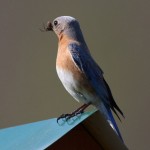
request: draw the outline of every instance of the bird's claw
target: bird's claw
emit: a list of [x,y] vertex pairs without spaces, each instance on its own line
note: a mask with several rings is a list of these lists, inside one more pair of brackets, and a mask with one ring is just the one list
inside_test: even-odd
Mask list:
[[57,123],[58,123],[60,119],[65,119],[65,121],[67,121],[72,118],[79,115],[83,114],[85,109],[92,103],[90,102],[86,104],[84,104],[73,112],[69,114],[63,114],[59,117],[57,119]]
[[81,110],[79,111],[76,112],[76,111],[70,114],[63,114],[59,117],[57,119],[57,123],[58,123],[60,119],[65,119],[65,121],[67,121],[72,118],[76,116],[80,115],[85,112],[82,110]]

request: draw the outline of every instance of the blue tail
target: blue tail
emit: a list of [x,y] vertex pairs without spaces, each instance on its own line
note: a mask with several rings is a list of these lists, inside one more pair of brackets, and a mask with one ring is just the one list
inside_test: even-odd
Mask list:
[[122,141],[124,142],[118,127],[112,113],[110,109],[111,108],[107,108],[108,115],[109,119],[108,121],[110,121],[109,124],[112,125],[115,131]]

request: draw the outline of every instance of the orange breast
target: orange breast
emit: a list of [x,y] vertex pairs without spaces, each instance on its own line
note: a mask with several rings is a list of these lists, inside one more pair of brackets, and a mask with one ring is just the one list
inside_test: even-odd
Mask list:
[[78,81],[78,90],[85,90],[92,93],[95,93],[95,91],[90,84],[85,75],[82,71],[78,68],[73,60],[69,50],[68,50],[67,46],[70,42],[74,42],[72,41],[70,41],[64,38],[63,39],[59,44],[59,46],[57,56],[56,63],[57,67],[58,67],[67,71],[72,72],[73,76],[76,81]]

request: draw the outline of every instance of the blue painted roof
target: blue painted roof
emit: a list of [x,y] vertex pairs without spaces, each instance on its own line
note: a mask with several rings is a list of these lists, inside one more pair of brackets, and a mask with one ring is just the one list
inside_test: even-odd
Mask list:
[[56,118],[27,124],[13,127],[2,129],[0,131],[0,150],[41,150],[46,148],[52,144],[59,139],[73,128],[84,120],[89,116],[95,112],[96,111],[91,111],[93,112],[87,112],[78,117],[75,117],[71,119],[67,122],[62,120],[59,121],[59,125],[56,120]]

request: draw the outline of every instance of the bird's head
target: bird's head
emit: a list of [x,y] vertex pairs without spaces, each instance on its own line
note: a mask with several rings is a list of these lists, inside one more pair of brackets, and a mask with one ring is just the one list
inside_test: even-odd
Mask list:
[[48,21],[46,29],[48,30],[46,31],[53,31],[58,35],[62,34],[61,33],[69,28],[73,28],[75,25],[76,23],[77,25],[77,20],[75,18],[68,16],[59,16],[61,17],[57,17],[57,18],[53,20],[53,22]]
[[48,22],[45,28],[45,31],[54,31],[58,37],[59,39],[61,35],[65,35],[73,39],[79,39],[83,38],[82,35],[82,31],[81,33],[79,22],[74,18],[70,16],[61,16],[59,17],[58,17],[51,22],[52,21],[48,21]]

